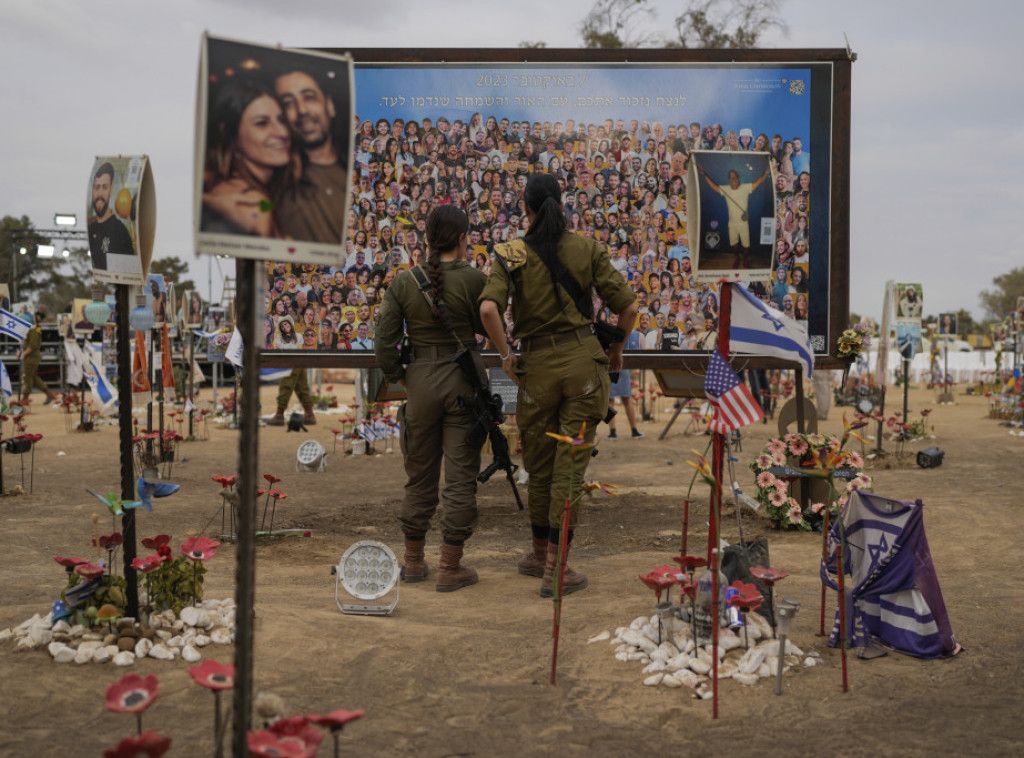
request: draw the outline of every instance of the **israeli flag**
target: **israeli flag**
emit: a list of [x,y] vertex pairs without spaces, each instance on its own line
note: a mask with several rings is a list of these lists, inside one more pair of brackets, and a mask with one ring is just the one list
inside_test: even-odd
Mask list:
[[266,383],[278,382],[291,375],[292,369],[290,368],[264,367],[260,367],[260,381]]
[[0,332],[16,339],[20,341],[24,340],[32,326],[32,323],[24,320],[5,310],[0,309]]
[[0,361],[0,388],[5,396],[4,403],[6,406],[6,399],[11,397],[13,393],[12,383],[8,372],[4,364]]
[[93,393],[105,409],[118,400],[118,394],[107,378],[100,360],[100,353],[94,349],[90,343],[86,342],[83,348],[83,354],[86,379]]
[[814,358],[809,336],[801,323],[764,304],[743,287],[733,286],[730,333],[730,351],[772,356],[802,363],[807,376],[811,376]]

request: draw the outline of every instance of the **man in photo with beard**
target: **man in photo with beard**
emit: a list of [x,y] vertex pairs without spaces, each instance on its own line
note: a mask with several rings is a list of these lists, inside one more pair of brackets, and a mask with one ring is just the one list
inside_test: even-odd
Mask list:
[[131,236],[123,223],[115,217],[110,202],[114,179],[114,166],[109,162],[104,162],[95,173],[92,188],[92,214],[87,221],[90,250],[93,268],[99,270],[107,270],[107,256],[111,254],[120,255],[135,255]]
[[294,70],[277,76],[274,89],[302,159],[301,175],[294,190],[285,194],[279,205],[277,219],[285,236],[297,240],[339,244],[343,234],[348,187],[347,164],[343,157],[348,145],[339,145],[332,127],[336,114],[333,101],[310,73]]

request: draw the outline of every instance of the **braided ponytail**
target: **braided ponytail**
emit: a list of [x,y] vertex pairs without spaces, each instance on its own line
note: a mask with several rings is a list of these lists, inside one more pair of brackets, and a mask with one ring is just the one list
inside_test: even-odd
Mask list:
[[440,314],[436,304],[444,301],[443,271],[441,266],[440,255],[457,247],[460,239],[468,230],[468,218],[464,211],[453,205],[442,205],[431,211],[427,218],[425,233],[429,254],[426,261],[426,270],[431,286],[431,295],[433,302],[431,309],[434,320],[440,320]]

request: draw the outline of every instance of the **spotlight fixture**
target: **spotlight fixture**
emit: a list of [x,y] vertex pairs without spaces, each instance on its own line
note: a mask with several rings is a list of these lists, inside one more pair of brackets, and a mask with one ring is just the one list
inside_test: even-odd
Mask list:
[[58,226],[67,226],[72,227],[77,224],[77,218],[76,214],[60,213],[56,213],[54,216],[54,224]]
[[37,245],[37,256],[40,258],[53,258],[55,254],[55,247],[52,245],[41,245]]
[[307,440],[300,445],[297,452],[297,459],[296,470],[309,473],[314,473],[323,472],[326,467],[326,450],[320,443],[314,440]]
[[68,248],[64,248],[62,252],[62,257],[67,258],[71,257],[70,256],[70,251]]
[[20,246],[19,254],[24,255],[26,255],[28,251],[26,247],[22,246],[21,248]]
[[[336,602],[343,613],[351,615],[390,615],[397,605],[399,593],[399,564],[394,552],[386,545],[378,541],[366,540],[353,544],[346,550],[338,564],[331,569],[336,578]],[[338,588],[343,587],[348,594],[357,599],[365,601],[379,600],[395,589],[393,601],[385,605],[341,603]]]

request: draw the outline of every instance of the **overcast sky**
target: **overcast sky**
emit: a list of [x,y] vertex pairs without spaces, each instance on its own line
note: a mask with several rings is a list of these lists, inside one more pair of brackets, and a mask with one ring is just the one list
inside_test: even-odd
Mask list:
[[[513,47],[523,40],[544,40],[552,47],[578,47],[580,22],[591,1],[520,0],[513,5],[471,6],[453,0],[348,2],[333,0],[177,0],[173,2],[34,0],[5,3],[0,11],[0,62],[4,140],[0,141],[0,215],[27,215],[37,227],[50,228],[54,212],[75,212],[82,219],[89,171],[96,154],[149,154],[158,194],[155,257],[178,256],[189,262],[202,294],[219,297],[221,272],[233,277],[233,262],[196,259],[192,251],[191,195],[196,80],[201,33],[293,47]],[[878,317],[885,280],[923,281],[926,313],[966,308],[981,318],[978,291],[991,287],[992,278],[1024,263],[1024,231],[1017,225],[1024,199],[1024,85],[1017,69],[1024,7],[1019,0],[979,0],[969,3],[940,0],[786,0],[782,10],[790,32],[767,37],[764,47],[843,48],[845,32],[859,60],[853,65],[851,310]],[[654,2],[661,15],[653,21],[667,28],[680,3]]]

